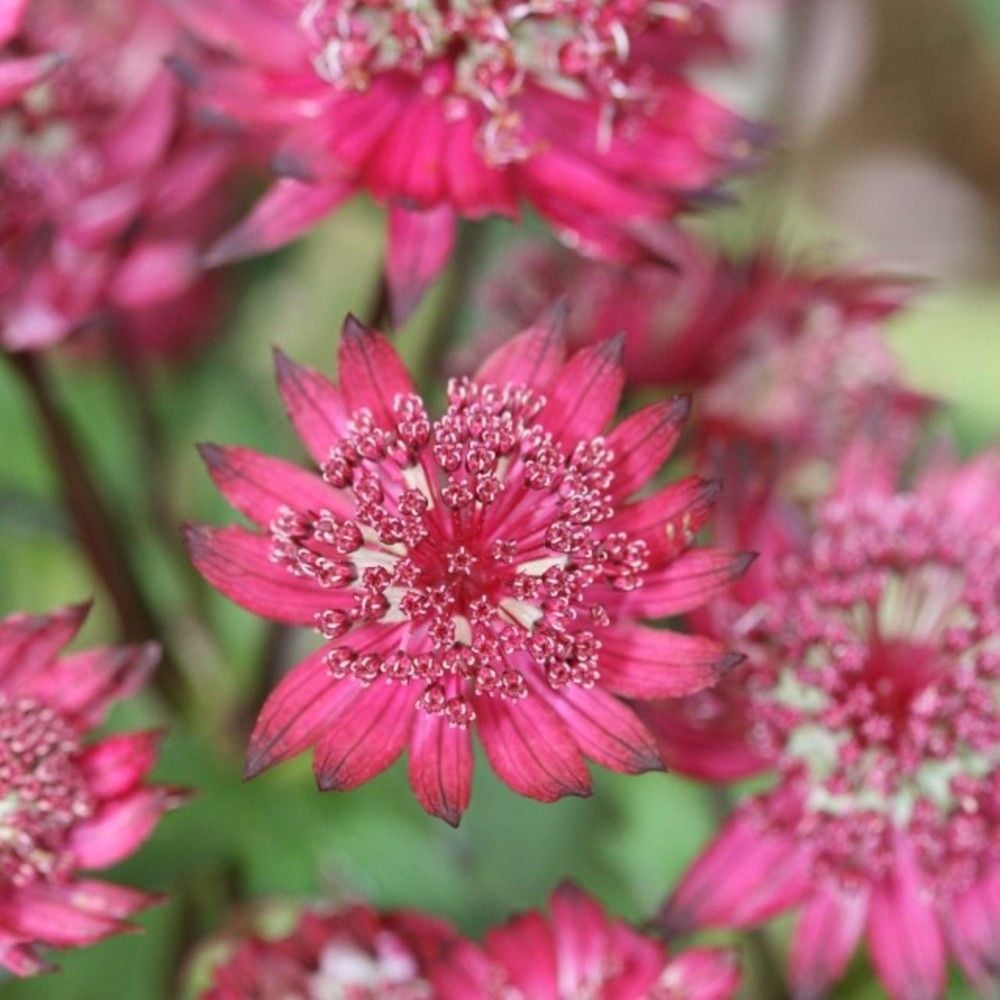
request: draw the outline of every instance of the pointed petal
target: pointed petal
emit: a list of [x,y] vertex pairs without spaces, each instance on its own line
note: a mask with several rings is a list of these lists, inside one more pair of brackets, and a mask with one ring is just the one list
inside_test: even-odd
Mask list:
[[573,883],[564,883],[557,888],[551,898],[552,927],[558,972],[559,996],[573,996],[585,983],[599,981],[607,955],[608,943],[607,920],[598,904]]
[[352,599],[346,593],[323,588],[311,580],[296,577],[283,568],[270,561],[270,540],[237,527],[213,528],[206,526],[188,526],[185,531],[185,541],[190,557],[202,575],[214,586],[233,601],[250,611],[278,621],[301,625],[315,625],[316,615],[324,610],[346,606]]
[[942,929],[930,895],[921,884],[921,877],[910,846],[900,838],[895,851],[895,871],[872,891],[868,912],[867,933],[872,960],[879,977],[893,1000],[936,1000],[944,995],[946,976],[946,957]]
[[133,853],[150,835],[168,805],[167,789],[160,787],[142,787],[122,798],[111,800],[98,810],[93,817],[74,827],[69,844],[81,868],[102,868],[117,862]]
[[453,826],[457,826],[470,801],[473,769],[473,762],[470,733],[467,729],[449,726],[441,719],[424,712],[416,712],[411,740],[408,770],[410,783],[420,803],[427,812],[443,819]]
[[[330,643],[321,647],[291,669],[281,680],[268,697],[260,711],[248,746],[244,777],[251,778],[278,762],[291,758],[318,742],[327,729],[330,721],[354,696],[356,685],[348,680],[339,681],[330,677],[325,660],[326,654],[341,643]],[[345,640],[355,651],[377,650],[393,642],[393,630],[380,626],[369,626],[352,631]]]
[[245,220],[220,238],[206,253],[203,261],[205,266],[213,267],[254,256],[290,243],[331,212],[354,192],[354,184],[345,180],[324,179],[323,183],[307,183],[294,179],[284,178],[277,181],[256,205]]
[[853,954],[864,928],[869,894],[864,891],[849,893],[824,888],[814,892],[803,909],[796,924],[790,956],[790,976],[797,1000],[819,1000],[827,994],[828,989],[842,977]]
[[615,457],[612,467],[614,475],[610,493],[617,500],[623,500],[645,484],[659,471],[677,443],[690,410],[690,396],[676,396],[670,399],[644,407],[625,419],[608,435],[607,442]]
[[19,977],[29,977],[45,972],[55,971],[55,967],[43,960],[29,944],[10,945],[6,942],[10,937],[0,932],[0,965],[13,975]]
[[615,625],[601,631],[600,640],[602,645],[599,657],[600,683],[613,693],[642,700],[679,697],[692,694],[711,686],[744,658],[740,654],[729,651],[720,643],[703,636],[682,634],[663,629],[655,629],[639,625]]
[[356,787],[388,768],[400,755],[409,738],[415,711],[415,692],[407,686],[378,682],[366,688],[353,681],[357,694],[349,704],[344,704],[330,723],[315,752],[313,767],[320,790],[348,790]]
[[753,560],[754,555],[710,548],[696,548],[685,552],[662,569],[644,573],[642,586],[632,591],[623,593],[606,586],[594,587],[594,599],[620,615],[630,615],[641,618],[658,618],[682,614],[702,606],[742,575]]
[[537,1000],[560,1000],[558,985],[553,934],[544,917],[535,910],[512,918],[505,924],[486,932],[485,943],[488,953],[501,964],[511,984],[519,990],[521,995]]
[[389,211],[389,239],[387,264],[386,268],[391,300],[393,324],[398,327],[404,324],[421,300],[426,290],[438,277],[447,264],[454,247],[456,228],[455,212],[446,202],[438,207],[420,211],[407,209],[393,203]]
[[232,506],[263,528],[269,527],[283,506],[297,510],[318,512],[325,509],[339,516],[348,515],[353,512],[353,505],[344,495],[328,486],[320,477],[282,460],[261,454],[250,449],[205,444],[199,446],[199,451],[214,482]]
[[622,338],[616,337],[577,351],[563,367],[548,395],[549,401],[539,416],[539,422],[551,430],[555,438],[565,444],[575,444],[578,439],[599,436],[615,414],[624,384],[624,371],[621,364]]
[[295,363],[276,348],[274,356],[278,386],[289,418],[314,460],[321,466],[329,457],[330,449],[342,436],[348,420],[348,412],[340,392],[328,379],[312,369]]
[[161,652],[158,643],[151,642],[131,647],[98,647],[64,657],[54,663],[45,674],[40,674],[24,686],[24,694],[38,698],[72,719],[83,728],[89,728],[101,722],[110,705],[137,692],[146,682],[159,662]]
[[32,615],[16,613],[0,620],[0,683],[9,694],[18,693],[22,686],[34,680],[36,675],[47,670],[59,652],[77,633],[89,611],[89,603],[61,608],[46,615]]
[[561,719],[583,754],[602,766],[621,773],[640,773],[663,768],[655,739],[631,709],[597,686],[587,689],[575,684],[569,684],[555,692],[548,691],[543,696]]
[[394,402],[397,396],[413,394],[415,390],[411,378],[391,342],[381,333],[365,326],[352,316],[348,316],[342,331],[339,353],[339,382],[349,410],[369,408],[377,424],[383,427],[395,426]]
[[547,391],[559,374],[565,360],[565,305],[560,303],[542,320],[504,343],[485,360],[475,375],[475,381],[480,384],[492,383],[497,385],[512,384]]
[[586,796],[591,792],[590,778],[577,746],[557,715],[537,696],[530,694],[512,704],[499,699],[484,697],[475,699],[478,730],[487,757],[494,770],[505,783],[520,794],[542,801],[554,801],[568,794]]
[[458,939],[443,948],[437,959],[429,964],[427,975],[434,991],[433,995],[444,1000],[461,1000],[468,998],[490,996],[490,990],[495,984],[498,970],[496,965],[478,945],[462,939]]
[[134,789],[155,764],[160,743],[163,735],[161,731],[149,731],[115,735],[86,748],[79,761],[82,772],[86,778],[90,790],[98,799],[108,799],[126,794]]
[[806,897],[812,886],[809,856],[794,840],[770,833],[757,823],[738,813],[722,829],[684,875],[661,913],[661,922],[667,934],[671,936],[704,926],[747,927],[769,918],[796,904]]
[[169,74],[162,73],[155,75],[143,94],[128,105],[128,111],[112,126],[101,134],[105,158],[118,177],[141,177],[153,169],[162,158],[175,128],[179,106],[176,80]]

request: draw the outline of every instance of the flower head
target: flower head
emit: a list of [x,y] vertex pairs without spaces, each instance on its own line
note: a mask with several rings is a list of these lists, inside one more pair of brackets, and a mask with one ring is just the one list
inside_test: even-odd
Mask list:
[[378,913],[366,905],[354,904],[331,912],[305,911],[299,917],[292,932],[275,940],[253,935],[240,942],[230,955],[214,969],[212,985],[203,993],[203,1000],[241,1000],[250,996],[265,1000],[282,1000],[293,996],[302,1000],[428,1000],[442,995],[433,972],[434,963],[458,942],[458,934],[443,921],[412,911]]
[[456,824],[469,799],[472,762],[470,732],[478,731],[491,765],[511,788],[542,801],[590,791],[583,755],[617,771],[636,772],[661,766],[650,735],[618,697],[671,697],[707,686],[733,661],[719,643],[641,626],[635,619],[675,615],[699,605],[747,566],[745,555],[691,546],[718,491],[693,477],[631,500],[658,471],[679,436],[688,402],[678,398],[641,409],[605,437],[602,432],[615,412],[623,380],[616,343],[603,343],[564,360],[562,337],[548,324],[529,329],[487,360],[475,377],[450,382],[445,414],[432,421],[388,339],[349,318],[340,343],[340,388],[279,356],[278,381],[290,416],[321,470],[322,477],[242,449],[205,448],[204,455],[216,484],[261,530],[191,528],[189,550],[202,573],[232,599],[260,615],[317,628],[327,642],[280,683],[263,708],[251,741],[247,769],[249,775],[314,745],[314,769],[321,788],[352,788],[388,766],[409,745],[411,782],[424,807]]
[[285,135],[277,166],[286,175],[242,226],[216,246],[215,260],[233,259],[287,243],[360,187],[391,204],[389,268],[397,310],[404,315],[450,256],[456,216],[516,215],[520,200],[528,201],[571,244],[591,253],[628,260],[649,254],[640,231],[648,222],[665,219],[752,158],[754,140],[746,123],[692,85],[683,75],[692,58],[722,49],[717,11],[702,0],[657,4],[572,0],[556,3],[358,3],[354,0],[173,0],[173,5],[204,40],[227,55],[206,60],[188,73],[206,101],[238,120]]
[[505,337],[558,300],[567,301],[567,332],[571,345],[584,347],[624,329],[624,366],[630,386],[698,387],[698,441],[705,465],[726,479],[746,480],[751,469],[760,478],[835,457],[857,430],[880,419],[900,433],[926,410],[926,401],[904,387],[900,369],[884,337],[885,324],[912,296],[913,284],[889,275],[782,262],[773,250],[763,249],[743,259],[732,258],[677,230],[659,236],[660,252],[672,265],[653,262],[629,266],[583,259],[549,244],[526,244],[501,260],[487,289],[487,308],[494,318],[467,353],[473,355]]
[[110,703],[137,690],[155,663],[159,652],[154,646],[96,649],[60,658],[56,656],[81,626],[87,608],[74,607],[35,617],[17,613],[0,621],[0,909],[3,915],[0,936],[0,964],[15,975],[30,975],[47,967],[35,949],[82,946],[129,928],[124,919],[153,902],[153,898],[134,890],[79,876],[82,870],[108,867],[132,853],[150,833],[171,800],[168,790],[142,783],[155,761],[158,735],[150,732],[123,734],[88,743],[87,732],[101,721]]
[[708,923],[742,926],[796,905],[803,906],[792,953],[792,974],[803,995],[816,996],[841,974],[860,936],[866,932],[876,967],[892,997],[938,996],[943,988],[947,944],[975,981],[985,984],[998,968],[997,940],[985,928],[998,926],[1000,764],[1000,654],[996,642],[1000,620],[1000,535],[997,514],[1000,456],[991,452],[958,468],[936,462],[910,491],[896,493],[885,455],[859,447],[843,464],[838,491],[818,510],[806,538],[777,561],[762,599],[733,621],[748,655],[747,746],[776,770],[775,787],[748,800],[682,882],[667,907],[666,920],[674,927]]
[[110,328],[126,350],[140,353],[180,350],[203,328],[197,322],[178,328],[164,307],[203,308],[211,298],[214,279],[203,278],[198,262],[199,246],[219,224],[219,182],[232,166],[233,144],[228,136],[195,124],[186,111],[185,92],[162,62],[179,35],[179,25],[157,5],[142,2],[77,4],[66,0],[39,0],[22,9],[20,18],[0,24],[0,298],[0,347],[14,351],[45,348],[87,328]]
[[614,997],[620,1000],[728,1000],[736,994],[741,977],[733,955],[722,949],[696,948],[671,956],[660,940],[642,935],[624,922],[608,916],[597,903],[574,885],[564,884],[551,895],[548,916],[536,910],[526,912],[487,932],[483,953],[466,943],[456,946],[440,973],[441,997],[456,1000],[467,997],[488,1000],[529,997],[533,1000],[560,1000],[579,997]]

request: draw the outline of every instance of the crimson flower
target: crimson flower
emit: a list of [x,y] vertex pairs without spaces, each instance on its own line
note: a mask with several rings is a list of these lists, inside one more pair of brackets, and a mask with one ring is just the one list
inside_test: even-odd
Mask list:
[[526,243],[501,259],[486,287],[486,311],[494,317],[465,356],[486,351],[562,298],[568,305],[567,333],[571,346],[584,346],[625,330],[624,365],[629,385],[645,387],[698,387],[699,420],[696,428],[704,447],[718,448],[725,442],[740,441],[754,446],[756,461],[774,455],[831,458],[875,410],[913,419],[927,407],[925,402],[903,387],[900,368],[884,338],[884,324],[906,304],[914,292],[914,284],[889,275],[841,267],[783,262],[773,250],[761,249],[742,259],[733,258],[676,229],[657,238],[662,256],[673,264],[649,262],[630,266],[584,259],[547,243]]
[[572,884],[563,884],[551,895],[548,917],[536,910],[529,911],[488,932],[483,950],[464,942],[456,944],[438,972],[440,996],[446,1000],[500,1000],[524,997],[533,1000],[563,1000],[580,997],[599,997],[611,1000],[730,1000],[737,992],[741,976],[733,954],[723,949],[695,948],[670,956],[662,941],[641,934],[622,921],[609,917],[595,901]]
[[278,382],[290,417],[320,469],[321,476],[247,450],[209,446],[202,451],[217,486],[258,529],[193,527],[187,536],[193,560],[206,578],[242,607],[275,620],[316,627],[327,641],[280,682],[263,707],[251,739],[246,769],[249,776],[313,746],[316,779],[322,789],[352,789],[390,765],[408,745],[410,782],[424,808],[456,825],[470,798],[472,765],[471,730],[477,730],[492,768],[514,791],[544,801],[591,791],[584,756],[616,771],[634,773],[661,766],[655,742],[621,698],[675,697],[710,685],[735,660],[719,642],[641,625],[638,620],[680,614],[701,604],[747,567],[747,555],[691,546],[695,534],[708,518],[718,487],[690,477],[633,500],[660,468],[678,438],[689,404],[681,397],[645,407],[602,436],[616,410],[623,380],[615,342],[579,351],[566,362],[560,332],[547,323],[523,332],[485,362],[475,377],[449,383],[446,413],[432,422],[389,340],[349,317],[340,344],[340,388],[278,354]]
[[[987,453],[961,466],[935,460],[910,491],[896,492],[893,461],[863,444],[844,460],[838,488],[797,541],[784,523],[775,533],[784,554],[756,573],[759,600],[730,615],[730,628],[720,633],[748,653],[743,699],[730,690],[731,703],[742,710],[745,773],[770,767],[773,787],[746,800],[682,880],[663,912],[666,926],[675,931],[706,925],[747,927],[794,907],[800,910],[791,951],[791,974],[798,997],[818,997],[841,976],[862,935],[866,937],[877,972],[892,998],[907,1000],[943,996],[948,951],[984,992],[998,987],[1000,907],[1000,792],[997,634],[1000,623],[1000,452]],[[707,743],[721,725],[728,752],[722,763],[739,767],[738,727],[731,711],[701,717],[701,739]],[[666,739],[684,738],[676,728]]]
[[570,245],[592,254],[630,261],[649,255],[642,231],[652,221],[667,219],[752,159],[756,137],[746,123],[692,84],[685,74],[693,59],[723,50],[716,5],[697,0],[665,4],[576,0],[548,4],[387,2],[369,5],[350,0],[171,0],[172,5],[217,54],[180,70],[211,106],[254,129],[277,130],[285,139],[275,167],[284,174],[247,220],[214,248],[213,260],[230,260],[286,244],[361,188],[390,205],[388,273],[398,317],[405,316],[450,257],[457,217],[516,216],[521,202],[529,203]]
[[220,228],[219,185],[234,163],[231,138],[194,123],[187,113],[185,91],[162,63],[179,36],[179,24],[156,4],[141,2],[79,4],[68,0],[36,0],[30,4],[6,4],[0,19],[0,108],[5,138],[0,154],[0,346],[10,351],[39,350],[93,327],[112,330],[124,350],[138,354],[177,353],[205,329],[204,317],[217,298],[216,279],[204,278],[199,262],[200,246]]
[[202,1000],[243,1000],[249,996],[261,1000],[331,1000],[428,1000],[442,995],[434,973],[434,963],[459,941],[457,933],[444,922],[414,911],[378,913],[366,905],[354,904],[332,912],[304,911],[289,935],[272,940],[255,935],[245,938],[214,971],[212,984],[202,995]]
[[128,929],[126,918],[156,901],[140,891],[80,876],[81,870],[106,868],[131,854],[149,835],[173,798],[168,789],[142,783],[157,756],[157,732],[118,734],[87,744],[87,732],[101,722],[110,704],[140,688],[158,658],[156,645],[94,649],[58,658],[59,651],[76,634],[88,611],[82,606],[61,609],[45,616],[12,615],[0,621],[0,965],[18,976],[32,975],[48,967],[36,949],[83,946]]

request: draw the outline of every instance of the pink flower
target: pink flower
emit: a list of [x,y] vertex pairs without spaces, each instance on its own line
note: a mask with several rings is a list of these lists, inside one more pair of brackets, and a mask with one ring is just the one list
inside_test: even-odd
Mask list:
[[[739,451],[726,457],[724,475],[737,462],[794,465],[833,457],[858,428],[882,415],[896,423],[911,423],[927,409],[926,401],[904,388],[900,369],[884,338],[884,325],[913,295],[914,284],[886,275],[842,268],[787,264],[766,248],[742,260],[733,259],[677,230],[658,236],[659,251],[672,264],[650,263],[629,266],[586,260],[548,244],[527,244],[501,260],[487,292],[487,308],[495,318],[466,355],[472,355],[501,340],[562,298],[568,306],[567,332],[572,346],[588,345],[625,330],[624,365],[631,386],[699,387],[697,428],[702,446],[717,462],[721,451]],[[745,468],[735,478],[746,479]]]
[[632,498],[659,470],[678,438],[689,405],[682,397],[647,406],[601,436],[616,410],[623,381],[616,343],[604,342],[564,360],[562,336],[548,324],[529,329],[488,359],[474,377],[449,383],[446,414],[432,422],[388,339],[348,318],[340,345],[340,387],[278,355],[278,382],[289,414],[323,477],[244,449],[209,446],[202,451],[218,488],[259,530],[190,528],[189,551],[203,575],[238,604],[268,618],[317,628],[327,642],[283,679],[264,705],[251,740],[245,773],[251,775],[313,746],[316,778],[321,789],[352,789],[389,766],[408,745],[410,782],[424,808],[456,825],[469,801],[472,769],[471,730],[476,728],[493,769],[513,790],[543,801],[591,791],[584,756],[616,771],[632,773],[660,767],[659,755],[647,730],[619,698],[670,698],[709,686],[734,660],[720,643],[641,625],[637,619],[672,616],[699,606],[747,567],[749,556],[691,546],[695,534],[708,519],[716,490],[691,476],[637,500]]
[[290,934],[273,940],[254,935],[244,939],[214,971],[212,986],[202,994],[203,1000],[242,1000],[251,996],[260,1000],[327,1000],[334,997],[352,1000],[428,1000],[442,995],[433,971],[434,963],[458,943],[457,933],[444,922],[416,912],[401,911],[379,914],[366,905],[354,904],[332,912],[302,912]]
[[181,328],[171,324],[171,310],[208,302],[216,279],[204,278],[199,262],[200,244],[217,234],[222,222],[219,209],[220,183],[233,166],[232,138],[196,124],[187,113],[184,90],[162,62],[179,37],[179,25],[156,4],[137,1],[118,4],[80,4],[66,0],[37,0],[0,24],[0,98],[6,137],[0,156],[0,346],[11,351],[43,349],[85,329],[109,329],[125,349],[141,354],[180,350],[203,331],[204,319]]
[[721,949],[696,948],[671,957],[661,941],[640,934],[623,922],[607,916],[598,904],[573,885],[564,885],[551,894],[549,918],[536,910],[529,911],[486,933],[485,956],[469,943],[458,944],[439,970],[440,996],[446,1000],[500,1000],[511,997],[551,1000],[574,997],[599,997],[617,1000],[728,1000],[736,994],[741,976],[733,954]]
[[83,946],[130,928],[124,919],[156,901],[153,897],[131,889],[79,876],[81,870],[105,868],[130,855],[147,838],[172,799],[168,789],[144,784],[144,778],[156,760],[158,736],[155,732],[120,733],[88,744],[87,732],[101,722],[110,704],[140,688],[159,655],[155,645],[95,649],[58,658],[59,650],[74,637],[87,613],[86,606],[64,608],[44,616],[12,615],[0,621],[0,964],[17,976],[31,975],[47,968],[36,949]]
[[649,256],[643,229],[712,192],[723,178],[752,160],[756,138],[747,124],[692,84],[684,75],[692,59],[722,50],[716,9],[702,0],[657,5],[579,0],[547,4],[361,4],[351,0],[172,0],[172,5],[217,53],[185,73],[212,107],[255,129],[276,130],[285,138],[275,166],[284,175],[244,224],[215,246],[216,262],[251,255],[289,242],[361,188],[390,205],[388,273],[398,317],[405,316],[450,257],[457,217],[516,216],[523,201],[540,213],[568,243],[588,253],[627,261]]
[[748,653],[744,742],[758,762],[771,761],[774,787],[746,800],[681,882],[664,910],[665,925],[673,931],[708,925],[747,927],[794,907],[800,911],[792,946],[791,973],[797,997],[818,997],[841,976],[860,938],[866,936],[877,972],[893,999],[913,1000],[944,995],[947,953],[951,952],[980,989],[996,988],[1000,962],[1000,842],[996,837],[1000,814],[998,679],[1000,664],[996,639],[1000,622],[1000,452],[987,453],[962,466],[935,460],[909,492],[895,491],[895,462],[879,450],[859,444],[843,462],[838,487],[799,542],[785,532],[784,556],[760,568],[766,591],[732,620],[728,638]]

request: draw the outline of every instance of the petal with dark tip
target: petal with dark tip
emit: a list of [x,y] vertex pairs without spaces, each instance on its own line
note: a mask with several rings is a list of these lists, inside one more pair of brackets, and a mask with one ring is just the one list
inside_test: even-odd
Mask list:
[[346,606],[350,601],[350,595],[321,587],[313,581],[293,576],[290,572],[270,561],[271,540],[236,527],[212,528],[205,526],[188,526],[185,531],[185,540],[189,554],[201,574],[220,591],[246,609],[274,620],[301,625],[315,625],[316,615],[325,610]]
[[409,751],[408,773],[411,786],[420,803],[427,812],[443,819],[453,826],[457,826],[470,801],[473,769],[471,738],[468,729],[450,726],[443,719],[418,711],[415,716]]
[[388,768],[401,754],[409,738],[413,719],[416,694],[405,685],[378,683],[365,687],[353,680],[346,680],[355,690],[355,697],[342,705],[330,720],[314,754],[313,767],[318,787],[322,790],[348,790],[356,787]]
[[426,290],[439,276],[449,261],[455,243],[456,219],[453,208],[447,204],[424,210],[410,210],[395,204],[389,210],[389,244],[386,274],[389,287],[393,324],[398,327],[404,324],[423,297]]
[[331,447],[340,440],[345,431],[349,415],[341,393],[329,380],[311,368],[297,364],[276,348],[274,358],[278,387],[288,416],[312,457],[321,466],[329,457]]
[[624,383],[624,371],[621,364],[623,337],[615,337],[577,351],[563,367],[548,394],[548,402],[537,419],[564,445],[575,444],[577,440],[599,436],[616,412]]
[[306,183],[294,179],[284,178],[277,181],[258,203],[244,221],[224,235],[209,248],[203,259],[204,266],[214,267],[250,257],[281,247],[301,235],[333,210],[355,191],[353,181],[325,179],[320,183]]
[[473,378],[478,384],[520,385],[546,392],[557,377],[565,361],[565,329],[566,305],[560,302],[539,322],[508,340],[485,359]]
[[370,410],[377,424],[384,427],[395,426],[394,404],[397,396],[413,394],[415,390],[410,375],[391,342],[379,331],[369,328],[352,316],[348,316],[342,331],[339,352],[339,383],[350,411],[365,408]]
[[496,698],[480,697],[474,700],[478,731],[488,760],[495,771],[506,784],[519,793],[541,801],[552,802],[566,795],[589,796],[591,789],[590,778],[578,748],[560,718],[538,696],[530,694],[513,704]]
[[642,700],[683,697],[712,686],[730,669],[743,659],[742,655],[728,650],[721,643],[703,636],[682,634],[664,629],[655,629],[640,625],[622,624],[608,627],[600,632],[599,668],[602,686],[616,694]]
[[661,468],[675,447],[690,411],[690,397],[677,396],[670,399],[644,407],[625,419],[608,435],[607,444],[614,454],[612,469],[614,476],[610,491],[615,500],[625,499],[649,481]]
[[683,614],[703,605],[744,573],[754,558],[753,554],[733,552],[710,548],[697,548],[685,552],[662,569],[645,573],[642,586],[632,591],[620,592],[606,585],[594,588],[594,599],[618,615],[630,615],[643,618],[658,618]]
[[588,689],[571,683],[554,692],[547,692],[546,700],[562,720],[583,754],[606,768],[622,773],[640,773],[663,768],[655,738],[629,707],[597,686]]
[[339,516],[351,515],[354,506],[343,494],[327,485],[320,477],[284,461],[261,454],[250,449],[203,444],[199,446],[199,451],[215,484],[233,507],[265,529],[270,525],[284,506],[297,510],[318,512],[325,509]]

